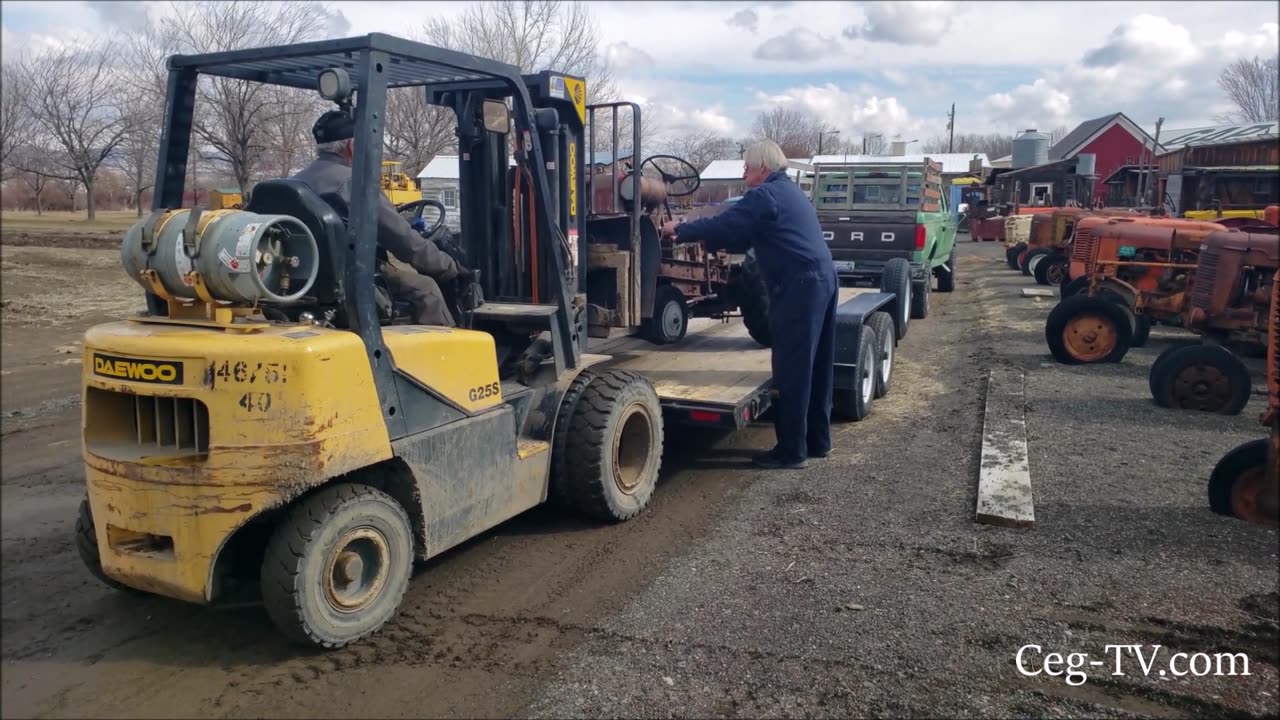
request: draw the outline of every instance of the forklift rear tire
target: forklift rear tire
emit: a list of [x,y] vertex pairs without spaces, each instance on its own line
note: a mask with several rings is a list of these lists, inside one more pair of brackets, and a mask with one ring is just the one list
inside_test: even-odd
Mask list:
[[857,361],[855,368],[855,387],[850,389],[836,389],[833,394],[833,414],[842,419],[856,421],[860,421],[868,416],[875,396],[876,381],[878,372],[877,351],[878,341],[873,330],[868,326],[863,326]]
[[396,613],[408,585],[414,553],[413,529],[405,509],[389,495],[365,484],[343,483],[324,488],[295,504],[271,535],[261,569],[262,598],[268,615],[286,638],[300,644],[329,649],[342,647],[375,633]]
[[663,449],[663,427],[661,406],[654,387],[644,377],[628,371],[610,370],[594,376],[588,383],[571,417],[565,459],[566,480],[570,499],[583,515],[596,520],[617,522],[631,519],[646,507],[656,486]]
[[1245,408],[1252,390],[1252,381],[1248,369],[1238,357],[1219,345],[1193,344],[1179,347],[1173,350],[1152,368],[1150,381],[1156,405],[1173,409],[1197,410],[1225,415],[1237,415]]
[[769,306],[768,287],[753,249],[747,251],[744,261],[740,269],[738,286],[736,290],[736,300],[750,337],[764,347],[771,347],[771,333],[769,325]]
[[880,286],[881,292],[891,293],[895,294],[894,315],[896,337],[900,339],[906,336],[911,315],[912,297],[911,269],[907,260],[903,258],[892,258],[885,265],[881,275]]
[[131,593],[146,594],[141,591],[119,582],[107,575],[102,568],[95,528],[88,500],[84,497],[79,506],[75,527],[75,542],[76,548],[85,566],[96,579],[114,590]]
[[1252,524],[1275,527],[1277,523],[1277,517],[1264,514],[1265,502],[1260,502],[1260,495],[1265,493],[1269,440],[1265,438],[1259,438],[1239,445],[1226,453],[1214,467],[1207,486],[1209,506],[1214,513],[1239,519]]
[[648,339],[655,344],[662,345],[675,343],[684,338],[687,331],[689,314],[684,295],[679,289],[669,285],[662,285],[656,290],[653,316],[646,322]]
[[1130,347],[1134,326],[1127,308],[1101,298],[1078,295],[1062,299],[1051,311],[1046,321],[1045,336],[1051,353],[1057,362],[1068,365],[1119,362]]
[[957,266],[956,267],[957,259],[956,247],[953,247],[945,266],[940,266],[937,271],[937,291],[949,293],[954,291]]
[[867,323],[867,327],[874,331],[876,339],[877,365],[876,383],[874,398],[878,399],[887,395],[891,384],[894,356],[894,350],[897,342],[892,319],[885,311],[877,311],[871,315]]

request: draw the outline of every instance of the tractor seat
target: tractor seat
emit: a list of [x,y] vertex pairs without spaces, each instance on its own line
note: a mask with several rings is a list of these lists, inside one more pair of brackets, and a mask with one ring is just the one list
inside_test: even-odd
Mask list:
[[283,214],[296,218],[308,228],[316,239],[318,248],[319,266],[316,279],[309,294],[322,306],[341,306],[343,301],[344,264],[347,230],[342,207],[336,208],[331,202],[341,198],[323,198],[303,182],[293,179],[274,179],[258,183],[245,210],[261,214]]

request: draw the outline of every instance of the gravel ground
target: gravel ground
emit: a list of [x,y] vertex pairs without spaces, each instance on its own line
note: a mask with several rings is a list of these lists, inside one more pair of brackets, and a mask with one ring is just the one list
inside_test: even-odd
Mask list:
[[[663,716],[1006,716],[1221,715],[1274,716],[1277,712],[1277,535],[1210,514],[1203,489],[1210,469],[1225,450],[1261,434],[1259,396],[1236,418],[1156,409],[1147,395],[1147,366],[1176,333],[1156,331],[1148,346],[1114,366],[1066,367],[1052,363],[1043,339],[1043,319],[1056,300],[1019,297],[1028,280],[998,264],[1000,247],[962,242],[961,287],[950,297],[934,293],[934,318],[906,337],[890,395],[864,423],[841,427],[834,455],[804,471],[748,475],[738,504],[719,526],[587,638],[522,712],[536,717]],[[1026,531],[973,524],[986,370],[997,363],[1023,368],[1026,374],[1026,416],[1037,525]],[[1109,663],[1076,687],[1059,678],[1021,676],[1013,662],[1020,646],[1044,645],[1044,652],[1084,652]],[[1247,652],[1250,677],[1158,677],[1172,651]],[[1148,678],[1132,660],[1113,678],[1108,643],[1166,647]]]

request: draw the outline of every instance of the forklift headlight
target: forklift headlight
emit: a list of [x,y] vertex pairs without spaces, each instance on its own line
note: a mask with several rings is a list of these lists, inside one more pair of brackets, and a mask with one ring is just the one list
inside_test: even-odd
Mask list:
[[498,100],[485,100],[483,104],[483,122],[486,129],[491,132],[502,134],[508,133],[510,126],[510,117],[509,110],[505,102]]
[[318,88],[322,97],[333,102],[339,102],[347,100],[352,94],[352,86],[349,74],[342,68],[331,68],[320,72],[318,79]]

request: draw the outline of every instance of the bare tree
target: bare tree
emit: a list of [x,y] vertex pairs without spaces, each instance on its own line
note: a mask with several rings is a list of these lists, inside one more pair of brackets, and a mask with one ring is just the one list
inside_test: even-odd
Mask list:
[[[325,28],[329,16],[327,6],[317,2],[274,3],[261,0],[244,0],[236,2],[173,3],[173,16],[160,21],[165,44],[172,52],[199,53],[293,43],[314,39]],[[277,104],[278,96],[271,86],[226,78],[210,77],[202,79],[198,92],[194,126],[197,143],[205,145],[209,151],[207,159],[228,168],[242,193],[246,193],[262,162],[265,149],[271,139],[268,127],[281,114],[288,113]]]
[[983,153],[987,155],[989,159],[995,159],[1011,153],[1012,149],[1012,137],[1001,133],[964,133],[955,135],[953,140],[945,136],[936,136],[925,142],[922,147],[922,152],[926,154],[935,153],[946,153],[951,146],[951,152],[968,154]]
[[315,120],[324,110],[320,98],[313,92],[291,88],[271,87],[268,92],[276,109],[265,122],[263,128],[267,148],[264,154],[265,170],[277,177],[287,177],[309,161],[314,141],[310,131]]
[[1059,126],[1052,130],[1049,134],[1051,146],[1058,143],[1070,133],[1070,129],[1065,126]]
[[15,149],[11,156],[16,176],[31,193],[37,215],[43,215],[43,193],[51,178],[50,173],[55,171],[56,167],[52,161],[53,151],[27,144]]
[[865,135],[855,143],[855,147],[859,153],[871,155],[879,155],[885,152],[887,145],[883,134],[877,133]]
[[819,134],[825,127],[815,116],[808,112],[780,106],[770,111],[763,111],[758,114],[751,129],[751,138],[756,139],[768,139],[777,143],[788,158],[812,157],[815,153]]
[[664,154],[670,154],[685,160],[701,173],[712,161],[719,159],[733,159],[738,157],[738,143],[730,138],[704,131],[681,134],[664,142],[659,146]]
[[1238,60],[1227,65],[1218,75],[1218,85],[1236,109],[1220,118],[1221,121],[1254,123],[1271,122],[1280,119],[1280,55],[1265,59],[1257,57]]
[[11,165],[10,160],[21,147],[29,141],[31,132],[34,128],[34,118],[27,105],[28,93],[26,77],[20,66],[0,66],[0,181],[9,179],[18,174],[18,170]]
[[24,64],[22,71],[28,89],[25,106],[59,151],[54,158],[57,169],[49,173],[51,177],[80,184],[85,190],[87,218],[96,219],[94,186],[99,170],[122,142],[128,126],[120,102],[120,86],[115,80],[115,53],[110,45],[103,44],[86,48],[66,47],[51,51]]
[[415,177],[437,155],[451,151],[456,147],[456,118],[450,109],[427,104],[421,88],[404,88],[388,90],[386,105],[385,151],[388,156],[404,163],[404,172]]

